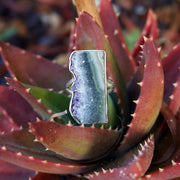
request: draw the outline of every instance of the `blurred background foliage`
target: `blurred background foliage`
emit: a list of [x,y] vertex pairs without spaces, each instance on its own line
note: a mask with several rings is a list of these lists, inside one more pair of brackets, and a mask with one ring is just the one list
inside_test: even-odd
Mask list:
[[[77,15],[72,0],[30,0],[32,1],[24,0],[0,0],[0,40],[5,41],[34,53],[40,54],[51,60],[55,60],[59,63],[64,63],[67,59],[69,39],[70,33]],[[158,19],[160,31],[160,38],[157,43],[161,45],[165,54],[176,44],[180,41],[180,0],[129,0],[112,0],[114,8],[118,16],[127,43],[129,48],[132,49],[133,44],[137,41],[140,31],[144,25],[148,9],[153,9]],[[0,80],[2,84],[4,81],[2,77],[7,74],[6,69],[0,60]],[[97,5],[100,0],[96,0]]]

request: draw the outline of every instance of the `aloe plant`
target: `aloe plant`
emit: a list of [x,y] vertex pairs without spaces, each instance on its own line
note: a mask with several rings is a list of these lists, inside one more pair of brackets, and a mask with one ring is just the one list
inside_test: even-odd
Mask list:
[[[98,11],[93,0],[87,1],[75,0],[79,16],[72,31],[70,42],[69,55],[76,50],[88,50],[91,54],[91,50],[102,50],[106,52],[106,69],[107,81],[104,81],[105,90],[102,96],[106,98],[107,116],[101,115],[107,118],[105,123],[98,119],[88,122],[92,115],[99,113],[106,113],[98,109],[98,100],[96,105],[91,102],[92,113],[81,112],[86,116],[84,121],[78,121],[69,110],[72,100],[72,95],[69,90],[73,91],[73,86],[69,83],[72,78],[67,59],[67,65],[60,65],[50,61],[38,55],[35,55],[4,42],[0,42],[0,50],[4,63],[11,74],[11,78],[6,78],[8,86],[0,86],[0,156],[0,177],[12,179],[24,179],[33,174],[33,171],[25,170],[25,168],[39,172],[31,179],[35,180],[48,179],[54,180],[59,179],[122,179],[126,180],[137,179],[155,179],[162,180],[180,177],[180,142],[179,138],[180,128],[180,77],[179,73],[180,63],[180,44],[176,45],[165,57],[161,59],[161,49],[157,43],[158,35],[158,26],[153,10],[149,11],[146,22],[140,38],[131,54],[126,46],[119,23],[109,0],[101,0]],[[96,74],[105,73],[98,68],[91,70]],[[93,85],[83,88],[83,93],[90,92],[88,88],[94,88]],[[78,66],[82,79],[86,72]],[[74,100],[72,105],[77,105],[78,101]],[[20,166],[21,168],[11,165],[11,163]],[[76,91],[80,87],[77,82]],[[83,101],[77,106],[82,106]]]

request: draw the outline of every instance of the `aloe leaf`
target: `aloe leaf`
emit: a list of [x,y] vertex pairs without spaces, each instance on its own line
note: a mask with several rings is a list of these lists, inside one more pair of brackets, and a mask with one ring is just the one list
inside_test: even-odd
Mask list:
[[39,100],[45,107],[51,110],[54,114],[66,111],[68,112],[61,116],[62,120],[68,123],[70,121],[72,122],[70,123],[76,124],[75,120],[72,117],[69,112],[69,108],[70,98],[61,93],[59,93],[49,90],[42,88],[37,87],[28,85],[26,84],[22,84],[28,89],[30,89],[29,92],[32,96]]
[[127,134],[126,134],[122,143],[120,146],[121,151],[125,151],[134,145],[139,141],[149,132],[151,128],[154,124],[159,113],[162,103],[163,94],[164,86],[164,78],[163,71],[160,59],[158,50],[154,44],[152,39],[146,39],[143,48],[143,52],[146,63],[145,62],[144,76],[142,81],[140,84],[141,88],[140,95],[138,99],[134,101],[136,103],[136,107],[135,111],[132,115],[133,118],[130,124],[129,123],[129,128]]
[[121,101],[121,105],[124,112],[124,116],[126,116],[129,114],[128,111],[129,107],[127,98],[128,99],[126,90],[126,86],[118,67],[117,63],[115,59],[111,48],[107,40],[104,35],[104,33],[102,30],[90,15],[85,12],[84,12],[82,13],[81,13],[77,21],[76,27],[75,30],[75,35],[76,39],[75,40],[75,50],[94,49],[105,50],[105,51],[107,55],[107,73],[108,79],[112,80],[113,81],[115,86],[114,90],[117,95],[118,99]]
[[180,177],[180,164],[178,161],[177,163],[173,161],[172,160],[172,165],[162,168],[158,168],[160,169],[156,171],[148,174],[143,177],[140,178],[143,180],[158,180],[156,179],[160,180],[171,179]]
[[[147,170],[149,167],[150,166],[153,155],[154,145],[154,140],[153,136],[147,139],[146,139],[144,143],[137,147],[133,150],[127,153],[127,155],[121,159],[122,158],[117,159],[116,162],[114,162],[110,163],[114,166],[119,166],[121,167],[111,168],[109,165],[107,170],[106,168],[108,167],[103,168],[102,171],[96,172],[95,174],[91,174],[87,177],[90,179],[97,180],[109,179],[120,180],[118,179],[128,180],[137,179],[144,175]],[[119,162],[120,161],[124,161],[125,163],[124,165]]]
[[62,180],[61,176],[56,174],[52,174],[42,173],[37,173],[39,174],[35,174],[37,175],[30,180]]
[[43,116],[43,119],[47,119],[46,120],[50,118],[52,114],[52,111],[51,110],[46,108],[42,103],[35,98],[29,93],[29,89],[27,89],[15,78],[6,78],[7,81],[9,85],[13,87],[20,95],[21,93],[21,96],[25,98],[29,104],[33,107],[34,111],[38,113],[42,118]]
[[74,0],[75,4],[76,4],[76,8],[79,15],[80,17],[80,15],[83,11],[88,13],[89,14],[93,17],[100,27],[102,27],[101,19],[100,19],[98,11],[96,4],[94,0]]
[[174,140],[176,142],[178,137],[177,136],[177,127],[178,129],[177,124],[177,120],[173,113],[167,104],[163,103],[161,108],[161,112],[170,130]]
[[51,151],[47,151],[45,147],[41,144],[38,142],[34,142],[35,136],[30,133],[27,130],[23,129],[24,130],[16,131],[3,135],[0,136],[0,157],[3,161],[4,160],[13,164],[19,164],[17,165],[25,168],[47,173],[64,174],[73,174],[80,173],[88,169],[93,165],[88,166],[84,165],[78,165],[70,163],[70,164],[62,159],[61,157],[56,155],[57,154]]
[[66,83],[70,80],[71,76],[71,75],[67,68],[49,61],[41,56],[32,54],[24,50],[18,48],[7,43],[1,42],[0,43],[0,52],[5,65],[13,77],[15,77],[20,81],[24,83],[28,84],[45,88],[53,88],[55,91],[64,90],[66,89]]
[[174,88],[173,93],[170,97],[171,100],[170,101],[169,106],[174,115],[176,115],[176,114],[180,107],[180,74],[178,80],[174,85]]
[[177,120],[176,123],[177,123],[177,127],[176,131],[177,135],[176,138],[177,136],[176,141],[176,146],[177,144],[175,152],[173,154],[171,159],[172,159],[177,162],[179,162],[180,160],[180,137],[179,139],[180,133],[180,127],[179,129],[180,125],[180,109],[176,114],[176,116],[175,116]]
[[[45,89],[24,84],[24,85],[28,90],[30,87],[29,93],[37,99],[42,101],[40,102],[49,109],[51,109],[53,113],[57,114],[55,113],[63,112],[66,110],[67,110],[67,114],[61,116],[61,119],[67,123],[69,123],[69,121],[73,124],[77,125],[77,124],[70,114],[69,111],[69,106],[70,98],[64,95],[65,94],[60,94],[50,90]],[[108,95],[108,101],[107,99],[108,105],[108,123],[100,124],[98,125],[101,127],[103,125],[105,129],[111,128],[114,129],[120,126],[120,122],[121,123],[118,117],[117,116],[117,111],[113,101],[110,95]],[[59,122],[58,119],[57,122]]]
[[56,174],[52,174],[42,173],[37,173],[39,174],[35,174],[37,175],[30,180],[62,180],[61,176]]
[[83,177],[70,175],[65,176],[61,176],[56,174],[39,173],[34,177],[33,176],[32,180],[88,180],[84,178]]
[[[5,134],[3,133],[9,132],[13,129],[19,129],[20,127],[16,124],[12,118],[6,115],[3,115],[1,111],[0,114],[0,134]],[[5,112],[4,112],[5,114],[7,113]]]
[[[161,119],[160,124],[158,122],[155,129],[156,145],[156,147],[154,155],[153,163],[155,164],[168,162],[171,158],[174,153],[176,148],[178,144],[178,133],[177,135],[178,128],[177,124],[178,120],[177,119],[173,114],[169,107],[166,103],[163,103],[161,109],[162,121]],[[160,120],[159,118],[158,121]]]
[[144,69],[145,61],[143,57],[142,57],[136,72],[134,75],[134,76],[127,86],[129,101],[131,102],[130,105],[130,109],[131,113],[133,113],[135,109],[136,105],[133,101],[133,100],[138,99],[138,98],[140,94],[140,90],[141,88],[138,83],[142,81],[143,79],[144,73]]
[[133,56],[136,63],[137,64],[138,64],[139,58],[140,53],[141,49],[140,45],[143,45],[144,44],[144,40],[143,37],[145,36],[149,38],[153,38],[155,41],[158,37],[158,25],[155,14],[154,13],[152,10],[149,10],[147,17],[146,22],[142,31],[141,35],[132,52],[132,56]]
[[171,158],[175,151],[176,147],[175,142],[174,144],[174,139],[172,138],[172,134],[168,130],[167,128],[165,133],[164,131],[164,133],[160,139],[156,142],[156,148],[154,154],[153,163],[152,161],[153,166],[152,164],[152,169],[156,169],[158,168],[160,164],[167,165],[169,164],[169,161],[173,158]]
[[83,11],[78,18],[76,23],[75,30],[75,35],[74,33],[75,39],[75,45],[74,50],[82,50],[95,49],[104,50],[105,48],[105,41],[104,32],[93,18],[93,17],[86,12]]
[[[19,82],[18,81],[17,79],[7,78],[8,83],[14,88],[21,94],[21,96],[12,90],[13,92],[17,94],[17,96],[12,96],[15,97],[19,97],[22,99],[24,99],[20,97],[23,96],[32,106],[37,113],[37,115],[34,111],[32,114],[30,112],[30,116],[34,116],[33,120],[35,121],[36,118],[40,116],[47,120],[51,118],[53,114],[54,113],[58,113],[69,109],[69,104],[70,98],[62,94],[57,93],[49,90],[28,85],[23,85]],[[108,114],[109,122],[104,124],[105,128],[110,128],[108,127],[116,128],[120,123],[119,119],[117,117],[116,112],[116,108],[115,108],[110,96],[108,96],[108,104],[110,113]],[[70,114],[68,110],[66,114],[60,117],[66,122],[66,123],[70,121],[73,124],[77,124]],[[31,118],[30,120],[25,122],[31,122],[32,122]],[[57,122],[63,123],[62,122],[57,119]],[[14,104],[10,103],[12,107],[12,105]],[[8,115],[6,112],[6,116]],[[26,103],[26,104],[30,105],[27,103]],[[30,106],[29,107],[32,109]],[[23,119],[25,118],[20,118]],[[27,127],[27,123],[26,124]]]
[[113,100],[111,96],[112,95],[108,95],[108,101],[107,99],[108,103],[108,122],[103,124],[100,124],[106,129],[111,128],[113,129],[121,127],[121,120],[118,116],[117,109],[117,107],[115,107]]
[[97,158],[101,158],[113,148],[120,137],[120,132],[113,130],[91,127],[78,126],[66,125],[61,125],[54,122],[48,122],[38,121],[40,122],[32,123],[31,125],[32,133],[35,134],[36,138],[39,139],[41,138],[39,137],[43,137],[41,142],[48,148],[65,157],[69,159],[80,160],[93,160]]
[[[99,12],[103,26],[104,32],[107,35],[115,57],[120,70],[124,79],[126,83],[130,81],[136,70],[136,66],[134,61],[128,49],[124,40],[120,26],[116,15],[109,0],[101,0],[99,8]],[[108,19],[107,16],[107,11],[108,13]]]
[[[68,53],[68,57],[71,57],[70,56],[70,55],[75,49],[75,27],[77,26],[73,25],[73,27],[71,29],[69,41]],[[69,63],[69,58],[68,58],[67,62],[67,66]]]
[[35,97],[37,99],[41,100],[42,104],[46,106],[47,108],[52,110],[54,114],[55,113],[56,113],[67,110],[69,107],[70,98],[66,96],[63,94],[59,93],[49,90],[42,88],[37,87],[28,85],[26,84],[24,84],[22,85],[26,87],[26,89],[29,89],[30,87],[29,93]]
[[28,126],[27,122],[32,122],[36,120],[36,117],[38,117],[38,114],[34,112],[31,106],[16,92],[11,88],[3,86],[0,86],[0,110],[1,112],[4,117],[2,121],[1,122],[1,126],[0,130],[3,126],[7,131],[7,129],[12,128],[16,129],[21,126],[25,128],[29,127]]
[[0,178],[3,180],[24,180],[29,178],[30,177],[34,176],[35,172],[31,170],[25,169],[9,163],[4,161],[0,160]]
[[180,48],[180,43],[179,43],[168,53],[162,60],[162,64],[164,72],[165,87],[164,88],[164,100],[167,104],[168,103],[170,99],[169,98],[172,94],[174,87],[173,88],[173,83],[176,83],[178,79],[180,72],[179,74],[180,60],[180,52],[179,54]]

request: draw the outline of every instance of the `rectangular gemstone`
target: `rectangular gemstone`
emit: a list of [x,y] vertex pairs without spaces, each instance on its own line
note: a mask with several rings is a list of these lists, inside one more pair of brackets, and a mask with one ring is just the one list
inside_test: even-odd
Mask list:
[[72,116],[76,119],[78,123],[83,124],[105,123],[108,121],[107,116],[107,85],[106,80],[107,82],[106,75],[106,56],[105,51],[101,50],[78,50],[80,51],[75,51],[71,53],[69,64],[69,69],[73,76],[73,83],[71,87],[72,92],[72,96],[70,106],[70,112]]

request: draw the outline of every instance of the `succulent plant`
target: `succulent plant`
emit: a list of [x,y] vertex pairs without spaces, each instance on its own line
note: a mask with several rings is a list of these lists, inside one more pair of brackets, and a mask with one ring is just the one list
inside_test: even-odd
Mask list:
[[[96,180],[107,179],[155,179],[162,180],[180,177],[180,142],[179,138],[180,128],[180,80],[180,44],[174,47],[165,57],[161,58],[161,49],[157,43],[158,35],[157,21],[152,10],[149,11],[146,22],[140,38],[130,54],[125,42],[116,16],[109,0],[101,0],[98,11],[93,0],[89,1],[75,0],[76,5],[79,16],[72,31],[70,42],[69,54],[76,50],[87,50],[91,53],[95,49],[105,51],[107,57],[105,89],[103,97],[107,98],[107,116],[107,122],[103,123],[98,119],[94,120],[94,124],[88,121],[95,114],[106,112],[100,111],[97,105],[91,103],[92,113],[82,112],[86,120],[78,122],[69,109],[72,100],[68,88],[73,91],[73,86],[69,83],[72,77],[67,65],[59,65],[40,56],[35,55],[4,42],[0,42],[0,50],[4,63],[11,74],[11,78],[6,78],[8,86],[0,85],[0,159],[0,167],[1,177],[12,179],[25,179],[34,172],[23,169],[26,168],[39,172],[31,179],[35,180],[48,179],[92,179]],[[81,79],[85,75],[80,66],[77,67],[81,72]],[[104,73],[97,68],[92,70],[99,74]],[[94,87],[85,86],[83,93],[89,92],[88,88]],[[76,106],[79,100],[75,99],[72,104]],[[11,163],[20,166],[21,168],[11,165]],[[77,105],[81,107],[84,101]],[[76,89],[80,88],[77,82]],[[82,95],[77,97],[81,99]]]

